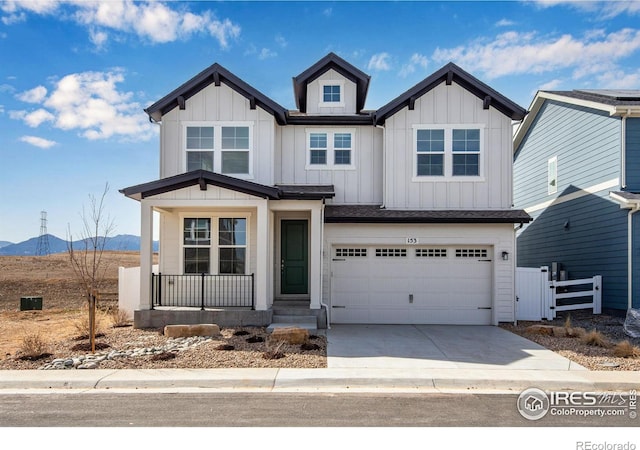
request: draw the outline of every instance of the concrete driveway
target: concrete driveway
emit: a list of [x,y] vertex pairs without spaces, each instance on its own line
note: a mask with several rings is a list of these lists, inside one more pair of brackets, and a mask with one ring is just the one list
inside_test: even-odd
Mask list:
[[327,352],[329,368],[396,368],[452,369],[585,370],[587,369],[533,342],[498,327],[488,326],[410,325],[332,325],[331,329],[327,330]]

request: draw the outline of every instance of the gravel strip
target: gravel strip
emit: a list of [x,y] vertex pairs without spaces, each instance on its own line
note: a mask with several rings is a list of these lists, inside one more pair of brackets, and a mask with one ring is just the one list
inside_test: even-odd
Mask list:
[[[285,356],[278,359],[267,359],[263,357],[266,351],[274,349],[274,345],[269,343],[267,329],[256,327],[243,327],[248,334],[240,336],[233,336],[241,328],[226,328],[221,330],[221,336],[202,341],[186,350],[171,352],[158,351],[142,356],[128,357],[124,356],[100,361],[98,365],[99,369],[148,369],[171,368],[326,368],[326,336],[311,336],[308,343],[317,345],[319,349],[309,350],[302,350],[300,345],[282,345],[279,349]],[[159,349],[175,341],[161,334],[161,330],[125,328],[109,328],[104,334],[96,339],[97,347],[105,347],[96,351],[96,355],[109,353],[115,351],[125,352],[129,350],[145,348],[154,348]],[[18,354],[0,361],[0,369],[11,370],[40,369],[57,359],[74,360],[91,353],[83,349],[72,349],[78,345],[87,346],[88,340],[69,339],[53,343],[48,348],[49,356],[35,361],[25,360]],[[246,342],[251,337],[263,338],[263,342]],[[232,346],[234,350],[220,350],[220,346]],[[167,356],[169,352],[176,356]],[[68,365],[71,370],[74,365]]]

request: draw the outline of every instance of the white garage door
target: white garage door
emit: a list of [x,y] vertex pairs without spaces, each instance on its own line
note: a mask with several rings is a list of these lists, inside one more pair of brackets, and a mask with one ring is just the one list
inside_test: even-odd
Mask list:
[[332,248],[331,275],[331,322],[336,323],[407,324],[491,324],[492,320],[492,252],[489,246],[443,246],[425,247],[381,246],[348,246],[342,245]]

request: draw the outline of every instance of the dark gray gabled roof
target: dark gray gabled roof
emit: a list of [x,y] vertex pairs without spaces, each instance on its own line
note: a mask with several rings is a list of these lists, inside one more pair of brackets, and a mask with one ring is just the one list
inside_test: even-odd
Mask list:
[[152,105],[145,109],[150,118],[159,121],[162,115],[176,107],[184,108],[185,101],[211,84],[218,86],[223,83],[250,100],[252,110],[259,106],[274,116],[278,124],[282,125],[286,123],[286,109],[239,78],[217,63],[215,63]]
[[208,185],[211,185],[262,198],[273,200],[285,199],[318,200],[335,197],[334,185],[290,185],[268,186],[204,170],[197,170],[119,190],[124,195],[138,200],[192,186],[199,185],[201,190],[206,190]]
[[532,219],[524,210],[402,210],[384,209],[379,205],[326,205],[325,210],[325,222],[330,223],[529,223]]
[[297,108],[301,112],[306,112],[307,90],[307,85],[329,70],[332,69],[344,76],[356,84],[357,89],[356,108],[357,114],[364,108],[370,80],[370,76],[366,74],[332,52],[297,76],[293,78],[293,85]]
[[126,196],[141,199],[160,194],[192,186],[199,185],[201,190],[206,190],[208,185],[212,185],[240,192],[262,198],[274,199],[278,199],[280,193],[277,188],[255,183],[208,171],[202,170],[196,170],[189,172],[126,188],[119,190]]
[[591,90],[552,91],[542,91],[575,99],[595,102],[613,106],[622,106],[627,105],[632,106],[636,106],[640,105],[640,90],[622,90],[600,89],[595,89]]
[[387,118],[407,106],[412,110],[414,101],[443,82],[449,85],[454,82],[483,100],[485,110],[492,106],[513,120],[522,120],[528,114],[526,110],[452,63],[449,63],[378,110],[375,114],[376,124],[383,124]]
[[299,199],[318,200],[328,198],[333,198],[335,195],[334,185],[276,185],[280,192],[280,199]]

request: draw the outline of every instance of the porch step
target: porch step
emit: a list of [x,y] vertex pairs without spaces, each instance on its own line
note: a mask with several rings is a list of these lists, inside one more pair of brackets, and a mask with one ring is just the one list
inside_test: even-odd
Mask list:
[[305,323],[316,323],[316,317],[312,315],[292,314],[285,314],[287,315],[279,314],[275,310],[273,316],[272,321],[276,323],[288,323],[292,324]]
[[316,332],[317,328],[315,316],[313,322],[297,323],[273,323],[267,327],[267,332],[271,333],[274,329],[279,328],[286,328],[295,326],[296,327],[308,330],[310,332]]

